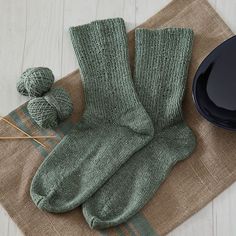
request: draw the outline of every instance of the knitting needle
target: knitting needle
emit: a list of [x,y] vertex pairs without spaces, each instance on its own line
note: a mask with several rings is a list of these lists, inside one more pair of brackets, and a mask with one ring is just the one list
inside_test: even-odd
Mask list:
[[4,137],[0,137],[0,140],[4,140],[11,139],[9,140],[14,139],[43,139],[52,138],[56,138],[56,136],[31,136],[33,137],[23,136],[24,137],[20,136],[10,136],[12,137],[8,136],[2,136]]
[[27,136],[31,138],[36,142],[45,148],[47,148],[45,145],[36,139],[34,138],[30,135],[18,127],[16,126],[11,122],[4,118],[5,117],[0,116],[0,120],[1,119],[10,125],[14,128],[21,132]]

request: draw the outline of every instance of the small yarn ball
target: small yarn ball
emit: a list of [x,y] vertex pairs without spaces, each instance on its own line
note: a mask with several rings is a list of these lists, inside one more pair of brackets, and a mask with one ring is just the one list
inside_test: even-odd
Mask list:
[[73,109],[73,105],[69,95],[63,88],[52,88],[45,96],[37,98],[34,98],[28,102],[27,108],[29,113],[32,118],[40,127],[45,128],[54,128],[58,126],[60,122],[64,120],[69,117],[72,113]]
[[29,68],[25,71],[22,74],[18,82],[17,83],[17,91],[21,94],[25,96],[35,97],[39,97],[41,96],[45,93],[49,91],[52,86],[54,82],[54,76],[52,72],[49,68],[43,67],[37,67],[33,68]]

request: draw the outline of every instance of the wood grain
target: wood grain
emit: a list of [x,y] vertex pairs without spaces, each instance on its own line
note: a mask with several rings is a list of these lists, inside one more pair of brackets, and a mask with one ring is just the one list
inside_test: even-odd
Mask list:
[[[77,68],[77,62],[69,39],[68,28],[75,25],[83,24],[96,19],[101,19],[111,17],[123,17],[127,23],[128,30],[133,28],[168,4],[172,0],[65,0],[20,0],[0,0],[0,26],[1,30],[0,39],[0,105],[1,109],[0,113],[4,115],[14,109],[21,104],[27,99],[19,95],[16,91],[16,82],[21,72],[25,69],[32,66],[46,66],[52,69],[57,79]],[[232,236],[236,235],[236,224],[233,222],[236,217],[236,183],[207,205],[207,206],[169,234],[169,236],[222,236]],[[235,19],[236,5],[236,0],[208,0],[234,32],[236,32],[236,23]],[[20,231],[4,210],[0,206],[0,236],[22,236]]]

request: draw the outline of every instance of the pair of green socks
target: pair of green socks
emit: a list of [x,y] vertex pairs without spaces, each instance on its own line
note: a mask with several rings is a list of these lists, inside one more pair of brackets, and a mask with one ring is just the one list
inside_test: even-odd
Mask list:
[[46,211],[59,213],[69,211],[82,204],[83,213],[91,228],[105,228],[122,223],[139,211],[154,194],[175,163],[189,156],[195,145],[195,139],[192,133],[183,120],[181,107],[192,46],[193,31],[189,29],[161,29],[157,30],[137,29],[135,33],[136,41],[136,55],[134,81],[132,78],[129,63],[127,37],[124,21],[120,18],[96,21],[79,27],[71,27],[70,32],[72,41],[79,65],[84,88],[86,109],[81,121],[76,126],[54,149],[38,169],[33,179],[30,191],[32,199],[37,206]]

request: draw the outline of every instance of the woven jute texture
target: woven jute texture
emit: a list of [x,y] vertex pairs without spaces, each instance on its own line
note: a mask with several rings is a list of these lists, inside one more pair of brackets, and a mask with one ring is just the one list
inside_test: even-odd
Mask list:
[[[31,200],[29,194],[29,188],[33,175],[46,156],[81,116],[84,108],[83,91],[78,70],[68,75],[55,84],[65,88],[71,95],[75,108],[71,119],[61,124],[59,128],[54,131],[40,129],[31,119],[27,112],[26,105],[21,106],[9,114],[7,118],[26,131],[32,134],[54,134],[58,137],[55,141],[49,140],[45,141],[46,149],[32,141],[0,141],[0,202],[25,235],[39,236],[46,235],[87,236],[92,235],[164,235],[195,213],[236,180],[236,134],[216,127],[204,120],[197,112],[192,101],[191,92],[192,80],[197,68],[206,55],[219,44],[233,35],[231,31],[211,7],[206,0],[175,0],[139,27],[151,28],[164,27],[189,27],[193,29],[195,34],[193,52],[184,102],[184,116],[187,122],[197,137],[197,147],[191,156],[186,160],[177,164],[151,201],[145,206],[143,210],[126,223],[117,227],[103,231],[90,230],[87,225],[79,208],[64,214],[50,214],[37,209]],[[0,121],[0,136],[20,135],[11,127]],[[129,36],[129,42],[131,65],[133,64],[134,54],[134,31],[130,31]]]

